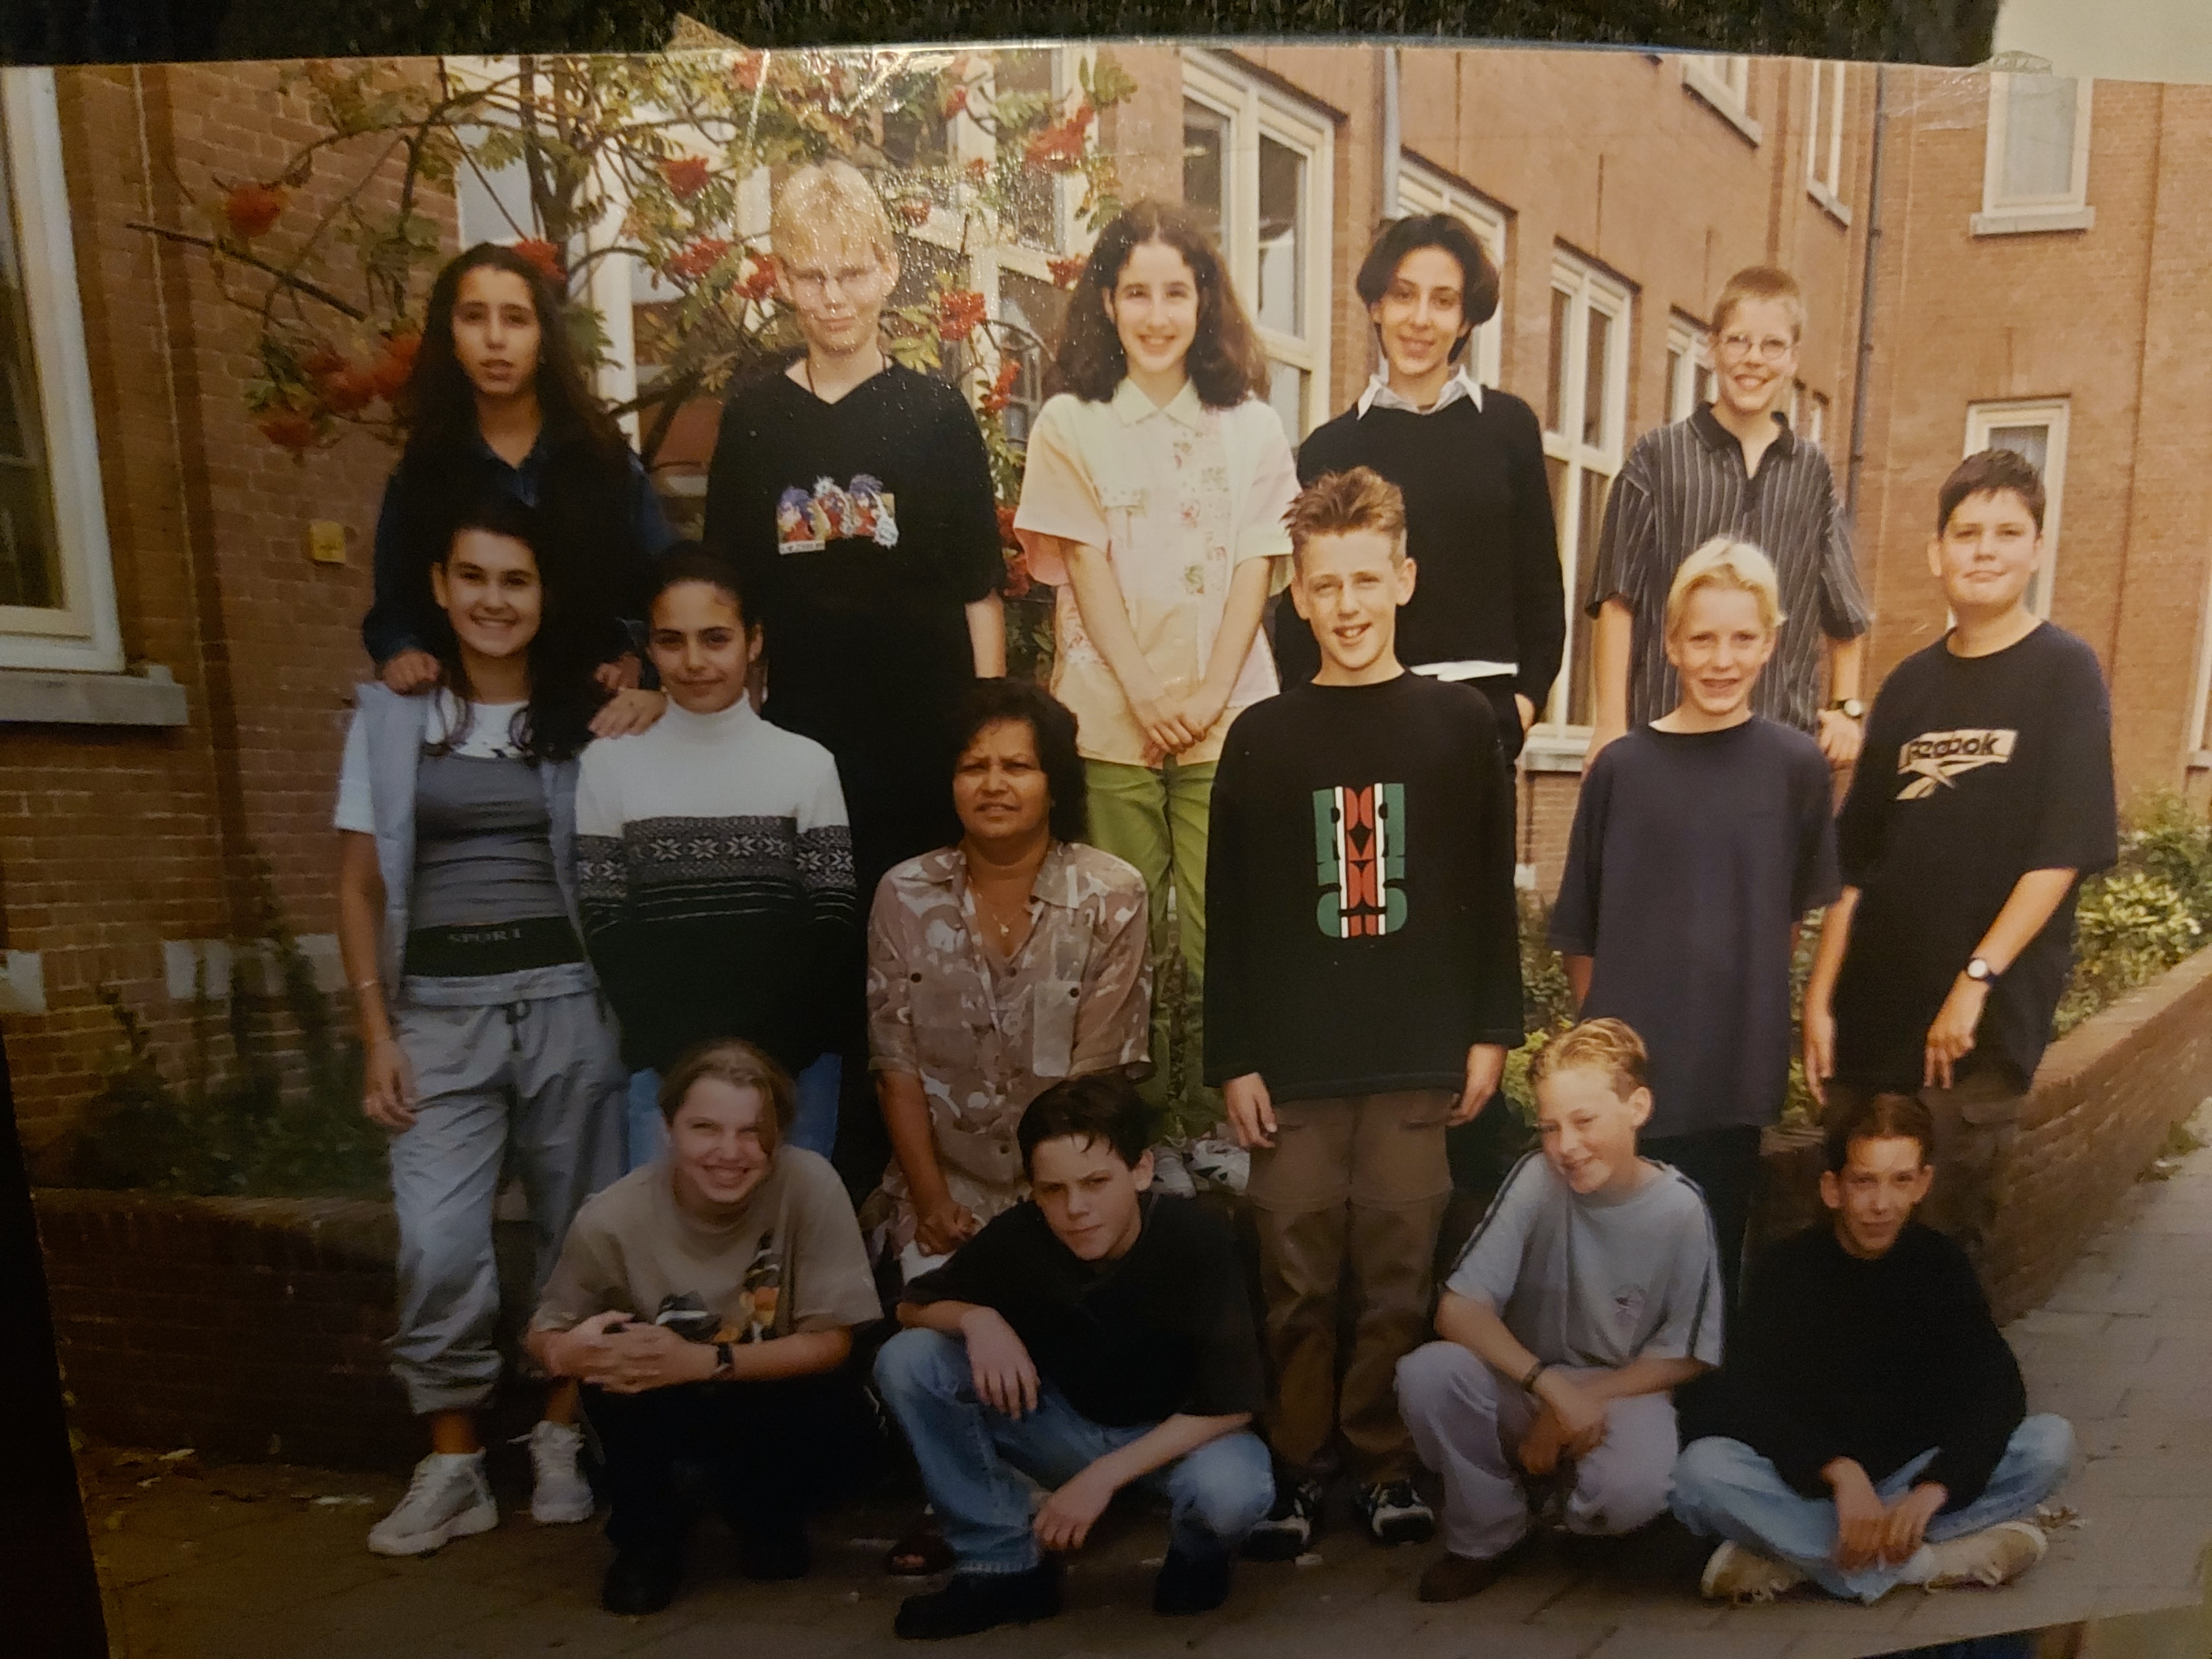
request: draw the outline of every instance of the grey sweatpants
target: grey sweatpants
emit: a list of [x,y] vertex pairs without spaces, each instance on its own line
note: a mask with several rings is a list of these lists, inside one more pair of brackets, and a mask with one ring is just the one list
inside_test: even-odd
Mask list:
[[[1419,1347],[1400,1362],[1396,1376],[1400,1406],[1421,1460],[1441,1474],[1444,1484],[1443,1542],[1452,1553],[1476,1559],[1495,1557],[1517,1541],[1530,1524],[1528,1502],[1519,1481],[1516,1454],[1539,1408],[1535,1401],[1461,1345],[1439,1340]],[[1573,1485],[1564,1510],[1567,1529],[1582,1534],[1625,1534],[1656,1518],[1667,1508],[1671,1474],[1679,1448],[1674,1410],[1668,1395],[1655,1394],[1612,1401],[1607,1407],[1605,1436],[1598,1446],[1572,1466]],[[1568,1370],[1570,1377],[1595,1374]]]
[[480,1006],[398,1006],[393,1012],[394,1031],[414,1073],[416,1121],[391,1141],[390,1163],[399,1237],[399,1327],[389,1346],[392,1367],[416,1413],[479,1407],[489,1399],[501,1366],[494,1339],[500,1294],[493,1243],[494,1212],[510,1146],[526,1194],[535,1246],[535,1285],[543,1288],[570,1222],[585,1199],[621,1174],[623,1096],[627,1083],[612,1022],[596,991]]

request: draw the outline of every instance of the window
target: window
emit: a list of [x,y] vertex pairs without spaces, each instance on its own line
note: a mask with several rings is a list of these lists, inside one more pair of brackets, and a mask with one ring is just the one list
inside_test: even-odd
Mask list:
[[1813,198],[1843,225],[1850,224],[1850,210],[1842,199],[1844,188],[1843,131],[1848,68],[1844,64],[1815,61],[1810,64],[1809,123],[1807,133],[1807,188]]
[[[1401,210],[1407,214],[1449,213],[1466,222],[1494,265],[1503,273],[1506,259],[1507,219],[1504,213],[1492,204],[1419,163],[1407,161],[1401,167],[1399,185]],[[1467,349],[1478,382],[1490,387],[1501,384],[1504,306],[1502,301],[1497,312],[1476,329]]]
[[1667,364],[1663,419],[1670,422],[1687,418],[1697,408],[1711,403],[1716,390],[1708,331],[1704,325],[1678,315],[1670,322],[1668,333]]
[[125,667],[103,506],[99,455],[64,173],[53,75],[51,70],[12,68],[0,73],[0,667],[115,673]]
[[1749,115],[1751,58],[1741,55],[1698,54],[1683,57],[1683,86],[1704,101],[1753,144],[1760,143],[1764,129]]
[[2094,211],[2087,203],[2092,82],[2044,74],[2001,73],[1990,76],[1983,209],[1971,226],[1976,234],[2085,229],[2094,225]]
[[2191,751],[2185,764],[2192,770],[2212,769],[2212,589],[2208,589],[2205,603],[2200,609],[2198,659],[2190,708],[2194,711],[2191,732]]
[[1972,454],[1988,448],[2008,448],[2019,453],[2033,464],[2042,477],[2046,499],[2044,527],[2044,556],[2026,597],[2029,608],[2040,617],[2049,617],[2054,571],[2059,550],[2060,521],[2069,415],[2066,400],[1978,404],[1969,406],[1965,454]]
[[1552,281],[1550,356],[1543,440],[1560,541],[1565,590],[1570,605],[1568,655],[1546,718],[1554,724],[1586,727],[1591,720],[1592,695],[1589,659],[1589,619],[1584,615],[1607,498],[1624,459],[1632,299],[1625,287],[1580,260],[1563,252],[1555,256]]
[[1810,395],[1801,434],[1817,448],[1824,449],[1829,400],[1826,394],[1815,392]]
[[1324,118],[1238,72],[1221,58],[1193,51],[1184,58],[1183,189],[1185,203],[1216,235],[1270,362],[1269,400],[1294,444],[1327,415],[1331,224],[1332,129]]

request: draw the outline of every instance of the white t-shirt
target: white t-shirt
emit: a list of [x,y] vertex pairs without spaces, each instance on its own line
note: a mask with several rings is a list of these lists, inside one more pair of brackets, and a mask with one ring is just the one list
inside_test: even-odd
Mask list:
[[[356,709],[351,720],[343,756],[334,823],[341,830],[374,834],[368,730],[362,713]],[[466,734],[451,750],[453,754],[473,758],[496,759],[518,757],[522,752],[511,736],[515,719],[527,706],[526,702],[476,703]],[[444,741],[461,722],[462,703],[449,690],[434,690],[423,741],[434,744]]]

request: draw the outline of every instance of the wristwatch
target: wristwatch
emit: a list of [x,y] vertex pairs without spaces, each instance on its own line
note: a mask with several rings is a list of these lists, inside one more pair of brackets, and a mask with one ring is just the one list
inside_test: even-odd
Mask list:
[[1989,985],[1997,978],[1997,973],[1985,959],[1978,955],[1970,959],[1964,970],[1966,977],[1978,983]]
[[1855,697],[1845,697],[1835,700],[1827,706],[1830,710],[1842,714],[1848,719],[1856,721],[1863,720],[1865,717],[1867,706],[1861,699]]
[[1536,1383],[1543,1373],[1550,1368],[1548,1363],[1539,1358],[1520,1381],[1520,1386],[1523,1392],[1532,1393]]

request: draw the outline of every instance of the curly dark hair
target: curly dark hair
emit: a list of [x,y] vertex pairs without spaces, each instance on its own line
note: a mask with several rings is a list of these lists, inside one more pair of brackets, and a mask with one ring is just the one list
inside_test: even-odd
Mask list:
[[956,710],[953,726],[955,764],[986,727],[1002,721],[1021,721],[1030,726],[1048,786],[1050,834],[1058,841],[1076,842],[1088,840],[1087,793],[1084,764],[1077,745],[1077,720],[1074,714],[1036,683],[1012,678],[978,679],[963,695]]
[[1409,216],[1386,222],[1364,258],[1355,280],[1355,289],[1363,302],[1371,307],[1380,303],[1406,258],[1420,248],[1435,247],[1453,258],[1462,269],[1462,318],[1468,328],[1454,343],[1448,360],[1456,362],[1477,329],[1496,313],[1500,297],[1500,276],[1476,235],[1462,220],[1448,213]]
[[581,434],[594,449],[616,458],[628,450],[622,431],[592,393],[564,321],[565,297],[539,267],[507,246],[479,242],[443,266],[430,290],[422,340],[408,380],[398,400],[398,414],[409,432],[408,450],[466,445],[477,435],[474,388],[455,354],[452,319],[462,279],[471,270],[488,268],[514,275],[526,284],[540,327],[541,341],[534,386],[547,427],[559,434]]
[[1127,373],[1126,355],[1107,306],[1135,248],[1148,242],[1160,242],[1178,251],[1194,274],[1200,301],[1195,334],[1186,361],[1186,369],[1204,405],[1225,410],[1267,392],[1269,370],[1257,337],[1236,295],[1220,253],[1197,220],[1182,206],[1146,198],[1132,204],[1100,233],[1075,286],[1048,376],[1047,392],[1065,391],[1087,401],[1109,401]]
[[[601,653],[595,649],[590,617],[579,614],[578,583],[534,512],[503,491],[489,492],[457,514],[449,540],[433,562],[441,568],[449,564],[460,535],[473,530],[520,542],[531,551],[537,566],[543,594],[540,626],[526,648],[530,696],[509,735],[532,763],[570,760],[590,739],[589,722],[610,696],[594,675]],[[464,739],[473,720],[475,699],[453,629],[447,628],[440,643],[441,681],[462,703],[461,722],[437,747],[447,750]]]

